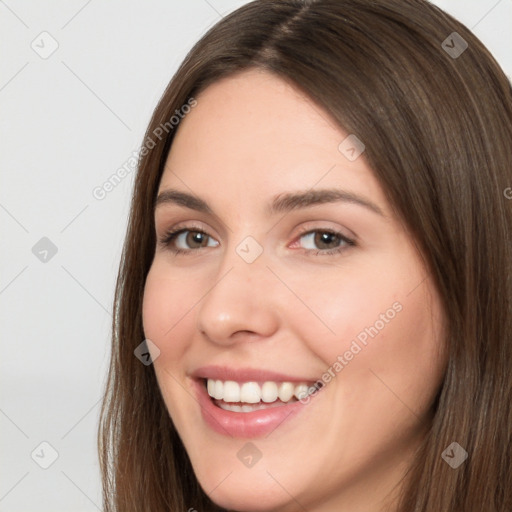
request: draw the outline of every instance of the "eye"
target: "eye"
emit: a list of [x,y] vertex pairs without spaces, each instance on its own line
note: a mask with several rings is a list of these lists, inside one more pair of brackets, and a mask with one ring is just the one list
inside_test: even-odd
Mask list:
[[[195,249],[211,246],[215,246],[219,243],[211,245],[207,243],[205,244],[211,237],[204,231],[202,229],[190,226],[185,228],[179,228],[168,231],[160,241],[162,245],[170,249],[173,253],[178,254],[188,253]],[[184,248],[177,245],[185,245]]]
[[348,238],[341,233],[336,231],[323,229],[306,230],[300,235],[299,240],[303,239],[306,241],[305,248],[308,252],[312,252],[316,255],[327,255],[339,253],[347,249],[348,247],[356,245],[354,240]]
[[[171,229],[159,241],[160,244],[170,250],[175,254],[182,254],[191,253],[198,249],[219,246],[218,242],[209,243],[213,238],[200,228],[192,226]],[[339,253],[356,244],[353,240],[348,238],[341,233],[336,231],[325,229],[312,229],[303,231],[297,240],[305,239],[306,243],[305,252],[317,255],[329,255]]]

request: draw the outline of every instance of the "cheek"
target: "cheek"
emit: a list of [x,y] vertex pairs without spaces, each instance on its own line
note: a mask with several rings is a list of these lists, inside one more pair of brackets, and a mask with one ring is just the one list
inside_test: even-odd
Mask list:
[[187,282],[187,287],[183,286],[183,282],[178,283],[168,276],[169,272],[164,272],[156,261],[151,268],[146,279],[142,310],[144,335],[156,344],[160,350],[159,363],[167,363],[179,358],[187,348],[187,338],[184,334],[184,330],[190,320],[190,314],[200,295],[199,290],[195,291],[192,281]]
[[400,264],[393,268],[394,262],[382,260],[382,265],[368,266],[355,272],[347,272],[335,280],[326,279],[318,281],[308,289],[307,299],[312,310],[322,322],[297,316],[297,331],[303,340],[308,340],[309,348],[326,364],[322,379],[325,383],[344,379],[344,390],[358,391],[357,396],[364,388],[371,396],[378,397],[381,391],[392,395],[391,389],[413,403],[427,403],[436,389],[444,370],[443,361],[443,321],[439,301],[421,267],[409,264],[407,272],[400,271]]
[[285,313],[296,327],[297,336],[309,345],[310,349],[326,364],[331,364],[348,350],[347,358],[352,359],[354,354],[358,352],[360,359],[373,338],[386,339],[395,328],[395,334],[412,322],[417,323],[416,316],[422,312],[410,304],[415,295],[409,293],[422,279],[422,275],[413,270],[403,275],[390,269],[394,259],[381,257],[379,264],[362,259],[336,269],[329,267],[306,278],[304,273],[287,275],[287,281],[309,311],[301,304]]
[[[340,341],[329,355],[331,371],[337,369],[338,392],[353,408],[365,426],[373,425],[377,416],[383,424],[393,425],[395,421],[404,423],[400,428],[415,423],[416,419],[424,416],[430,407],[441,382],[444,371],[443,350],[444,346],[441,310],[437,301],[432,295],[428,280],[410,292],[415,287],[406,280],[402,283],[377,283],[372,296],[370,289],[359,289],[346,304],[346,312],[335,326],[340,334]],[[339,364],[333,368],[335,360]]]

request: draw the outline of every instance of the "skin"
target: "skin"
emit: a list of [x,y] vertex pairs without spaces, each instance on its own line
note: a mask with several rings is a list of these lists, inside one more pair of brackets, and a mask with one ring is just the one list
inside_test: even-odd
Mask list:
[[[422,258],[402,222],[394,216],[382,188],[362,156],[351,162],[337,148],[348,135],[317,105],[292,86],[266,71],[250,70],[212,84],[197,97],[198,103],[179,126],[158,190],[173,188],[198,195],[212,207],[214,216],[168,203],[155,208],[156,237],[162,239],[170,228],[191,226],[188,241],[183,234],[174,244],[190,253],[174,255],[170,248],[157,243],[154,261],[147,277],[143,305],[144,332],[161,350],[153,365],[167,407],[189,455],[200,484],[215,502],[231,510],[292,512],[297,510],[355,512],[393,510],[399,484],[432,415],[431,406],[442,380],[446,362],[442,341],[443,314],[438,296]],[[330,368],[335,377],[305,405],[300,415],[283,423],[268,436],[251,440],[262,453],[262,459],[247,469],[236,456],[247,441],[214,432],[204,422],[192,390],[191,371],[208,364],[258,368],[317,379]],[[269,216],[263,206],[279,193],[337,187],[363,196],[377,205],[385,216],[352,202],[332,202]],[[397,301],[402,308],[338,373],[332,366],[364,329],[373,325]],[[240,257],[235,248],[249,235],[263,248],[263,253],[250,265]],[[322,245],[322,230],[333,230],[356,239],[356,246],[348,246],[334,237]],[[299,231],[303,228],[319,230],[317,241]],[[192,230],[199,227],[209,234],[200,241]],[[314,253],[339,247],[345,250],[336,254]]]

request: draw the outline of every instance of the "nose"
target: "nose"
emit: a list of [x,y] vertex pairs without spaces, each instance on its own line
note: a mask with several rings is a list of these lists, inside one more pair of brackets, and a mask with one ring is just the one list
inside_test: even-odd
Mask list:
[[245,261],[232,249],[229,254],[225,257],[203,298],[198,305],[196,315],[197,328],[210,342],[225,346],[240,342],[255,341],[259,339],[272,336],[279,326],[279,315],[282,310],[279,306],[279,292],[275,288],[280,283],[267,267],[264,253],[251,263]]

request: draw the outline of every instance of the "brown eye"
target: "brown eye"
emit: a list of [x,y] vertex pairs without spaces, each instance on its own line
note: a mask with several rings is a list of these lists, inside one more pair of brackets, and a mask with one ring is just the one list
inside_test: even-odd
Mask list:
[[349,239],[340,233],[330,230],[325,230],[318,229],[305,232],[299,238],[299,240],[303,239],[307,242],[302,246],[309,251],[313,251],[317,255],[323,254],[326,255],[338,253],[344,251],[347,247],[354,246],[355,242]]
[[185,234],[184,241],[186,245],[190,248],[194,248],[194,244],[199,244],[199,247],[204,247],[207,241],[208,235],[201,232],[195,231],[187,231],[181,234]]
[[163,245],[167,247],[172,251],[176,253],[184,253],[192,251],[195,249],[212,246],[208,244],[208,240],[213,240],[208,234],[200,229],[194,228],[182,228],[168,232],[160,242]]

